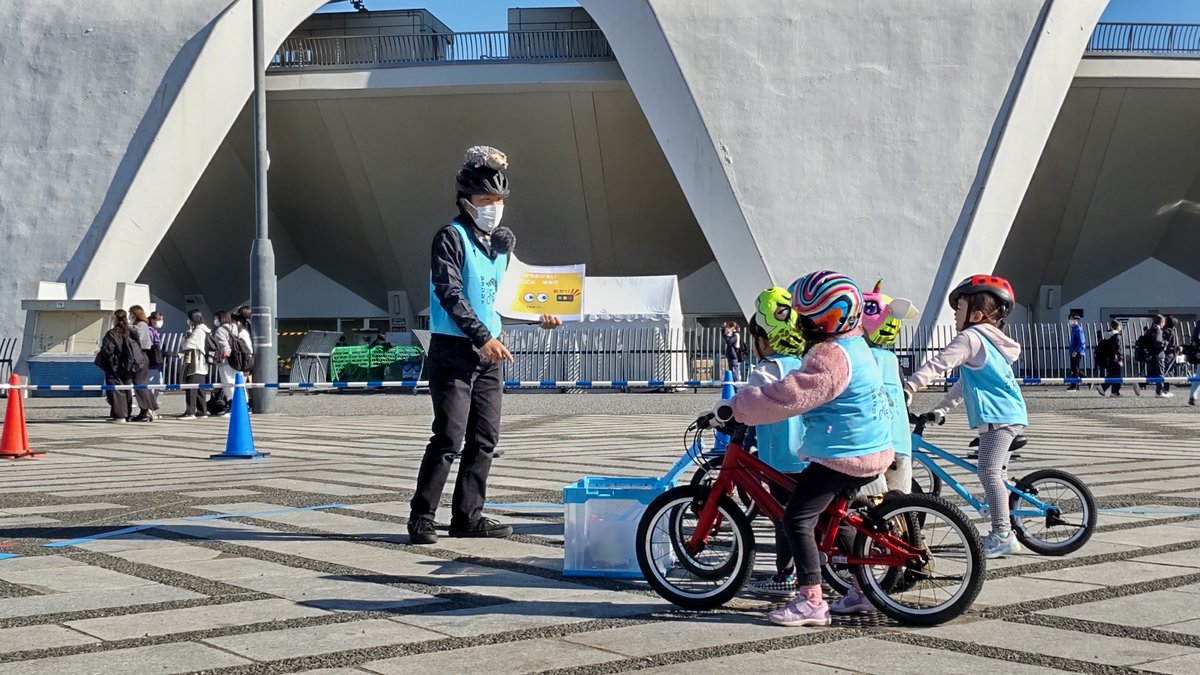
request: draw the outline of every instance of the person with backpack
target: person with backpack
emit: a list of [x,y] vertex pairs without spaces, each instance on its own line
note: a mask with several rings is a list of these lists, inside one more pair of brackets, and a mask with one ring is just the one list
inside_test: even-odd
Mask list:
[[[112,327],[102,338],[101,346],[94,363],[104,372],[106,385],[128,385],[133,384],[135,373],[146,369],[143,352],[133,337],[126,310],[118,309],[113,314]],[[122,424],[128,422],[132,416],[131,392],[127,390],[106,391],[106,397],[110,406],[109,422]]]
[[[182,351],[183,383],[188,384],[206,383],[209,371],[211,354],[217,346],[213,342],[211,329],[206,325],[202,313],[194,308],[188,315],[188,329]],[[206,393],[199,389],[186,389],[185,394],[185,413],[178,419],[189,420],[208,416]]]
[[215,359],[222,388],[212,396],[208,405],[210,413],[222,417],[228,415],[228,406],[233,396],[231,387],[235,384],[237,370],[230,362],[235,348],[234,344],[238,339],[238,330],[229,312],[225,311],[218,311],[214,320],[215,329],[213,335],[217,348]]
[[[1115,319],[1109,322],[1109,334],[1098,342],[1095,351],[1095,358],[1097,367],[1104,368],[1105,378],[1122,378],[1124,373],[1123,345],[1122,340],[1121,323]],[[1100,396],[1107,396],[1110,389],[1112,397],[1120,397],[1121,383],[1117,382],[1112,384],[1106,383],[1098,386],[1097,390]]]
[[[1189,343],[1183,347],[1183,351],[1189,363],[1195,366],[1200,366],[1200,319],[1195,324]],[[1192,383],[1190,388],[1188,404],[1193,406],[1197,405],[1197,401],[1200,396],[1200,381]],[[1197,374],[1200,374],[1200,368],[1197,368]]]
[[[1163,378],[1174,376],[1177,365],[1177,358],[1181,352],[1176,328],[1176,320],[1170,316],[1166,316],[1163,328]],[[1168,398],[1173,396],[1170,392],[1171,387],[1170,383],[1163,383],[1163,390]]]
[[[133,319],[131,327],[131,335],[142,351],[142,361],[148,365],[133,374],[133,385],[144,385],[149,384],[149,365],[152,361],[153,342],[147,315],[142,307],[134,304],[129,310],[129,316]],[[134,390],[134,396],[139,408],[139,414],[130,421],[134,422],[151,422],[157,419],[156,411],[157,405],[152,391],[146,389]]]
[[[1161,378],[1164,372],[1165,358],[1164,354],[1166,345],[1163,336],[1163,328],[1165,324],[1165,317],[1158,313],[1153,319],[1151,324],[1138,339],[1135,344],[1135,357],[1147,365],[1147,376]],[[1168,390],[1164,389],[1164,383],[1156,383],[1156,396],[1162,398],[1174,396]],[[1139,384],[1138,388],[1140,396],[1140,390],[1145,388],[1146,384]]]
[[[1069,326],[1070,332],[1068,349],[1070,357],[1070,365],[1069,378],[1081,378],[1080,366],[1087,348],[1084,332],[1080,324],[1080,317],[1074,314],[1069,317]],[[1078,383],[1074,383],[1067,387],[1067,391],[1077,391],[1081,388]]]
[[243,374],[245,382],[250,382],[255,362],[251,326],[251,309],[247,306],[241,306],[231,315],[235,327],[237,340],[231,342],[231,351],[229,359],[231,366],[238,372]]

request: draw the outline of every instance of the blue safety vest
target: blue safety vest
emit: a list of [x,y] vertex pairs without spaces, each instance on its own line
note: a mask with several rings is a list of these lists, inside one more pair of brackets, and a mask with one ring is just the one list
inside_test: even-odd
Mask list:
[[[481,322],[487,327],[493,338],[499,337],[501,330],[501,318],[494,308],[497,291],[508,264],[508,254],[499,254],[493,259],[484,252],[464,226],[456,221],[451,223],[452,228],[458,233],[463,242],[464,258],[462,273],[463,295]],[[432,333],[461,337],[466,337],[436,297],[431,277],[430,282],[430,328]]]
[[[799,452],[804,436],[804,425],[801,416],[794,416],[780,422],[756,426],[755,431],[758,447],[758,458],[773,468],[784,473],[797,473],[805,469],[808,463],[800,458]],[[784,355],[773,355],[766,358],[777,363],[783,376],[800,369],[802,365],[800,358]]]
[[835,399],[804,414],[805,432],[802,454],[811,458],[834,458],[860,456],[882,452],[892,447],[892,417],[880,370],[865,339],[856,337],[833,341],[846,355],[850,364],[850,380],[845,390]]
[[893,449],[897,455],[912,456],[912,441],[898,359],[892,351],[887,349],[872,347],[871,351],[880,369],[888,404],[892,417],[891,436]]
[[1012,367],[983,331],[977,329],[973,329],[983,339],[986,355],[986,361],[982,368],[976,369],[964,366],[960,370],[963,383],[962,390],[966,412],[971,428],[978,428],[984,424],[1013,425],[1028,425],[1027,409]]

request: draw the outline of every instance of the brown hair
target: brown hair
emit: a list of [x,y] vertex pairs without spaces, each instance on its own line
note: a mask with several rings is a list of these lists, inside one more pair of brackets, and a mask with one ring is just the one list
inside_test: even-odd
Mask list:
[[129,308],[129,313],[133,318],[135,323],[147,323],[147,317],[143,308],[139,305],[135,305]]
[[118,309],[112,314],[115,320],[114,327],[119,330],[124,337],[128,337],[130,334],[130,326],[128,320],[128,315],[126,311],[122,309]]
[[[1004,324],[1004,306],[997,296],[990,292],[984,291],[966,295],[961,298],[966,302],[967,320],[968,326],[986,323],[1002,328]],[[971,318],[975,312],[979,312],[984,316],[982,320],[972,323]]]

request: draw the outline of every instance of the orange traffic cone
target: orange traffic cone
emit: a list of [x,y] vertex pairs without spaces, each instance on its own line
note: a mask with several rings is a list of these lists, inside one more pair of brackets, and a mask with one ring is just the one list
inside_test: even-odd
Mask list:
[[[29,449],[25,420],[20,389],[9,389],[8,401],[2,435],[0,439],[0,459],[10,459],[29,458],[32,454]],[[20,386],[20,378],[14,373],[10,379],[10,385]]]
[[45,456],[45,453],[32,451],[30,442],[23,401],[25,397],[22,390],[17,397],[20,410],[20,421],[21,419],[20,429],[22,433],[22,444],[24,451],[29,455],[25,458],[40,458]]

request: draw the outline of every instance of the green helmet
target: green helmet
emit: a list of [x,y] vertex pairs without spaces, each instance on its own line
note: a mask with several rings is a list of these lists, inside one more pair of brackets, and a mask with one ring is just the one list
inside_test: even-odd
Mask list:
[[792,307],[792,296],[786,288],[773,287],[765,290],[757,297],[755,321],[766,334],[768,343],[776,353],[793,356],[803,355],[804,339],[797,326],[796,316]]

